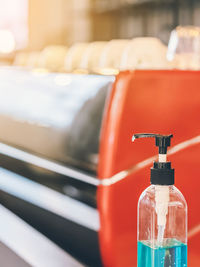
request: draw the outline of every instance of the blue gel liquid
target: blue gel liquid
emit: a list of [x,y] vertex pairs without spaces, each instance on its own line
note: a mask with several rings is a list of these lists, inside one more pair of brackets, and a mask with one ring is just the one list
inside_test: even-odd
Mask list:
[[187,245],[186,245],[175,239],[164,239],[163,246],[159,247],[155,245],[154,246],[148,241],[139,241],[138,244],[138,267],[187,267]]

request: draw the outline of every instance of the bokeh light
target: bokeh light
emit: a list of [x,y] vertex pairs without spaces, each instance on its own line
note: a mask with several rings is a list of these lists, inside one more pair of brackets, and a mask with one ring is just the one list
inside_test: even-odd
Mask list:
[[0,53],[4,53],[4,54],[13,52],[15,49],[16,44],[15,39],[15,38],[12,32],[8,30],[0,30]]

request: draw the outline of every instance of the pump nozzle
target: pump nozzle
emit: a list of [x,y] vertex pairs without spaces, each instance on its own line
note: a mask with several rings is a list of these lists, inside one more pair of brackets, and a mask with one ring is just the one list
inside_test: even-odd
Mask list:
[[137,138],[146,138],[148,137],[155,138],[156,143],[155,141],[156,146],[160,147],[159,148],[159,154],[166,154],[167,152],[167,147],[170,146],[171,140],[172,136],[173,137],[172,133],[171,135],[164,135],[148,133],[142,133],[140,134],[134,134],[132,138],[132,142],[133,141]]
[[159,147],[159,153],[158,162],[154,162],[154,165],[152,169],[151,167],[151,182],[152,184],[161,185],[170,185],[174,184],[174,169],[171,169],[171,162],[167,162],[167,147],[169,147],[171,143],[171,139],[173,136],[172,134],[168,135],[155,134],[149,133],[142,133],[140,134],[134,134],[132,138],[132,142],[133,141],[138,138],[146,138],[148,137],[155,138],[155,145]]

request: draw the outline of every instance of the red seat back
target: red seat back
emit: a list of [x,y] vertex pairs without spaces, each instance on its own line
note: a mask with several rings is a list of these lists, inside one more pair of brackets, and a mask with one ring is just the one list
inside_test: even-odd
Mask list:
[[[110,96],[104,118],[101,136],[99,168],[99,177],[105,183],[98,188],[98,205],[100,212],[101,227],[100,234],[100,243],[103,260],[105,267],[131,267],[136,266],[137,250],[137,202],[140,194],[149,184],[151,162],[143,166],[137,164],[157,154],[157,150],[154,145],[154,140],[143,140],[132,144],[131,139],[133,133],[149,132],[165,134],[173,133],[172,148],[181,143],[169,157],[175,170],[175,184],[181,191],[187,200],[189,213],[189,267],[195,267],[200,266],[200,257],[198,253],[198,241],[200,237],[200,215],[199,211],[200,197],[200,136],[200,101],[200,72],[196,71],[138,71],[130,72],[121,72],[117,77]],[[113,177],[112,176],[119,173],[123,176]],[[119,172],[133,168],[125,173]]]

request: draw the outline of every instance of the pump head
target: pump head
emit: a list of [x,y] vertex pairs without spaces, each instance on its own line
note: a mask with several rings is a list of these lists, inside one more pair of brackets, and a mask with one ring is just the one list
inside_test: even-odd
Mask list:
[[138,138],[145,138],[150,137],[155,138],[155,145],[159,147],[159,160],[158,162],[154,162],[154,165],[152,169],[151,167],[151,182],[152,184],[163,185],[170,185],[174,184],[174,169],[171,169],[171,162],[167,162],[166,153],[167,155],[167,148],[170,146],[171,142],[171,138],[173,137],[172,133],[171,135],[166,135],[147,133],[142,133],[140,134],[134,134],[132,138],[132,142],[133,141]]
[[167,147],[170,146],[171,142],[171,138],[174,136],[172,134],[170,135],[150,134],[152,133],[143,133],[139,134],[134,134],[132,138],[132,142],[133,141],[137,138],[145,138],[150,137],[155,138],[156,146],[160,147],[159,148],[159,154],[166,154],[167,152]]

